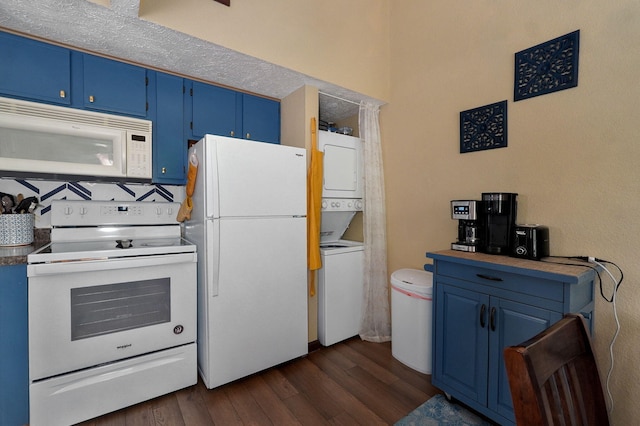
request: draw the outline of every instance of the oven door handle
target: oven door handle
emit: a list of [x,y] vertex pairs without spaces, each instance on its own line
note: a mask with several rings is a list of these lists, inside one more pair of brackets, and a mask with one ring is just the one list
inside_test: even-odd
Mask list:
[[177,254],[144,257],[136,258],[108,259],[101,259],[66,262],[60,262],[37,264],[31,264],[27,266],[27,276],[54,275],[72,273],[102,271],[138,267],[157,266],[162,265],[193,262],[197,262],[196,253],[181,253]]

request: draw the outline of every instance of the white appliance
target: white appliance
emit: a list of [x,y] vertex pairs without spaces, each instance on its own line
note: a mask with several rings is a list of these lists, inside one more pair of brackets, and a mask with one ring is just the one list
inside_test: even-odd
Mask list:
[[124,178],[136,180],[150,180],[152,176],[152,121],[101,113],[7,98],[0,98],[0,170],[26,174],[53,174]]
[[[341,239],[357,211],[361,211],[363,207],[362,199],[323,199],[321,211],[322,216],[320,248],[322,267],[318,272],[318,339],[322,345],[329,346],[358,334],[360,329],[363,294],[364,245],[360,242]],[[325,169],[325,173],[331,173],[330,169]]]
[[323,152],[323,167],[325,171],[323,175],[323,198],[337,198],[360,199],[364,196],[363,187],[363,144],[361,139],[333,132],[318,131],[318,150]]
[[197,275],[195,246],[181,238],[180,225],[175,219],[180,203],[116,202],[54,200],[51,204],[51,243],[28,256],[29,375],[30,422],[32,426],[73,424],[183,388],[197,383],[196,314]]
[[207,388],[213,388],[308,353],[307,304],[306,212],[306,150],[298,148],[217,136],[207,135],[194,146],[199,163],[191,219],[187,222],[185,235],[198,246],[198,367]]

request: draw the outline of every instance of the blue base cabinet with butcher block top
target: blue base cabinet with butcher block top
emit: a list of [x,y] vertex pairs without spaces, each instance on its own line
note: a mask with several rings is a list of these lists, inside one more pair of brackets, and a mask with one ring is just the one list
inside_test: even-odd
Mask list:
[[515,425],[515,419],[502,352],[505,347],[523,342],[561,319],[565,313],[574,312],[583,314],[591,327],[593,321],[595,273],[592,269],[580,266],[569,266],[502,256],[446,250],[427,254],[433,261],[434,278],[432,384],[463,403],[502,425]]
[[29,424],[29,404],[28,349],[27,271],[26,265],[4,266],[0,267],[0,425],[18,425]]

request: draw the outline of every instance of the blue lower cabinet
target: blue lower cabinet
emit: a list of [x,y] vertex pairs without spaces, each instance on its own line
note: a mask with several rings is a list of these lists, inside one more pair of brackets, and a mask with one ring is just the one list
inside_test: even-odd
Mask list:
[[427,254],[433,261],[434,280],[432,384],[482,414],[502,425],[515,425],[515,419],[503,354],[504,347],[522,343],[561,319],[566,312],[577,312],[592,320],[595,272],[587,268],[552,265],[537,261],[528,261],[502,256],[446,250]]
[[13,426],[27,424],[29,420],[29,390],[28,361],[28,341],[27,278],[26,265],[0,266],[0,411],[0,425]]

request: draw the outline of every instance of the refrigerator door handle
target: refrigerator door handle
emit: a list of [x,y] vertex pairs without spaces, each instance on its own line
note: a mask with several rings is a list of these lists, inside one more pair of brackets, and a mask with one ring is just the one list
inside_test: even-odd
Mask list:
[[209,226],[206,227],[207,237],[205,241],[209,242],[209,259],[207,259],[208,267],[207,269],[208,297],[214,297],[218,296],[219,288],[220,249],[220,219],[208,220]]

